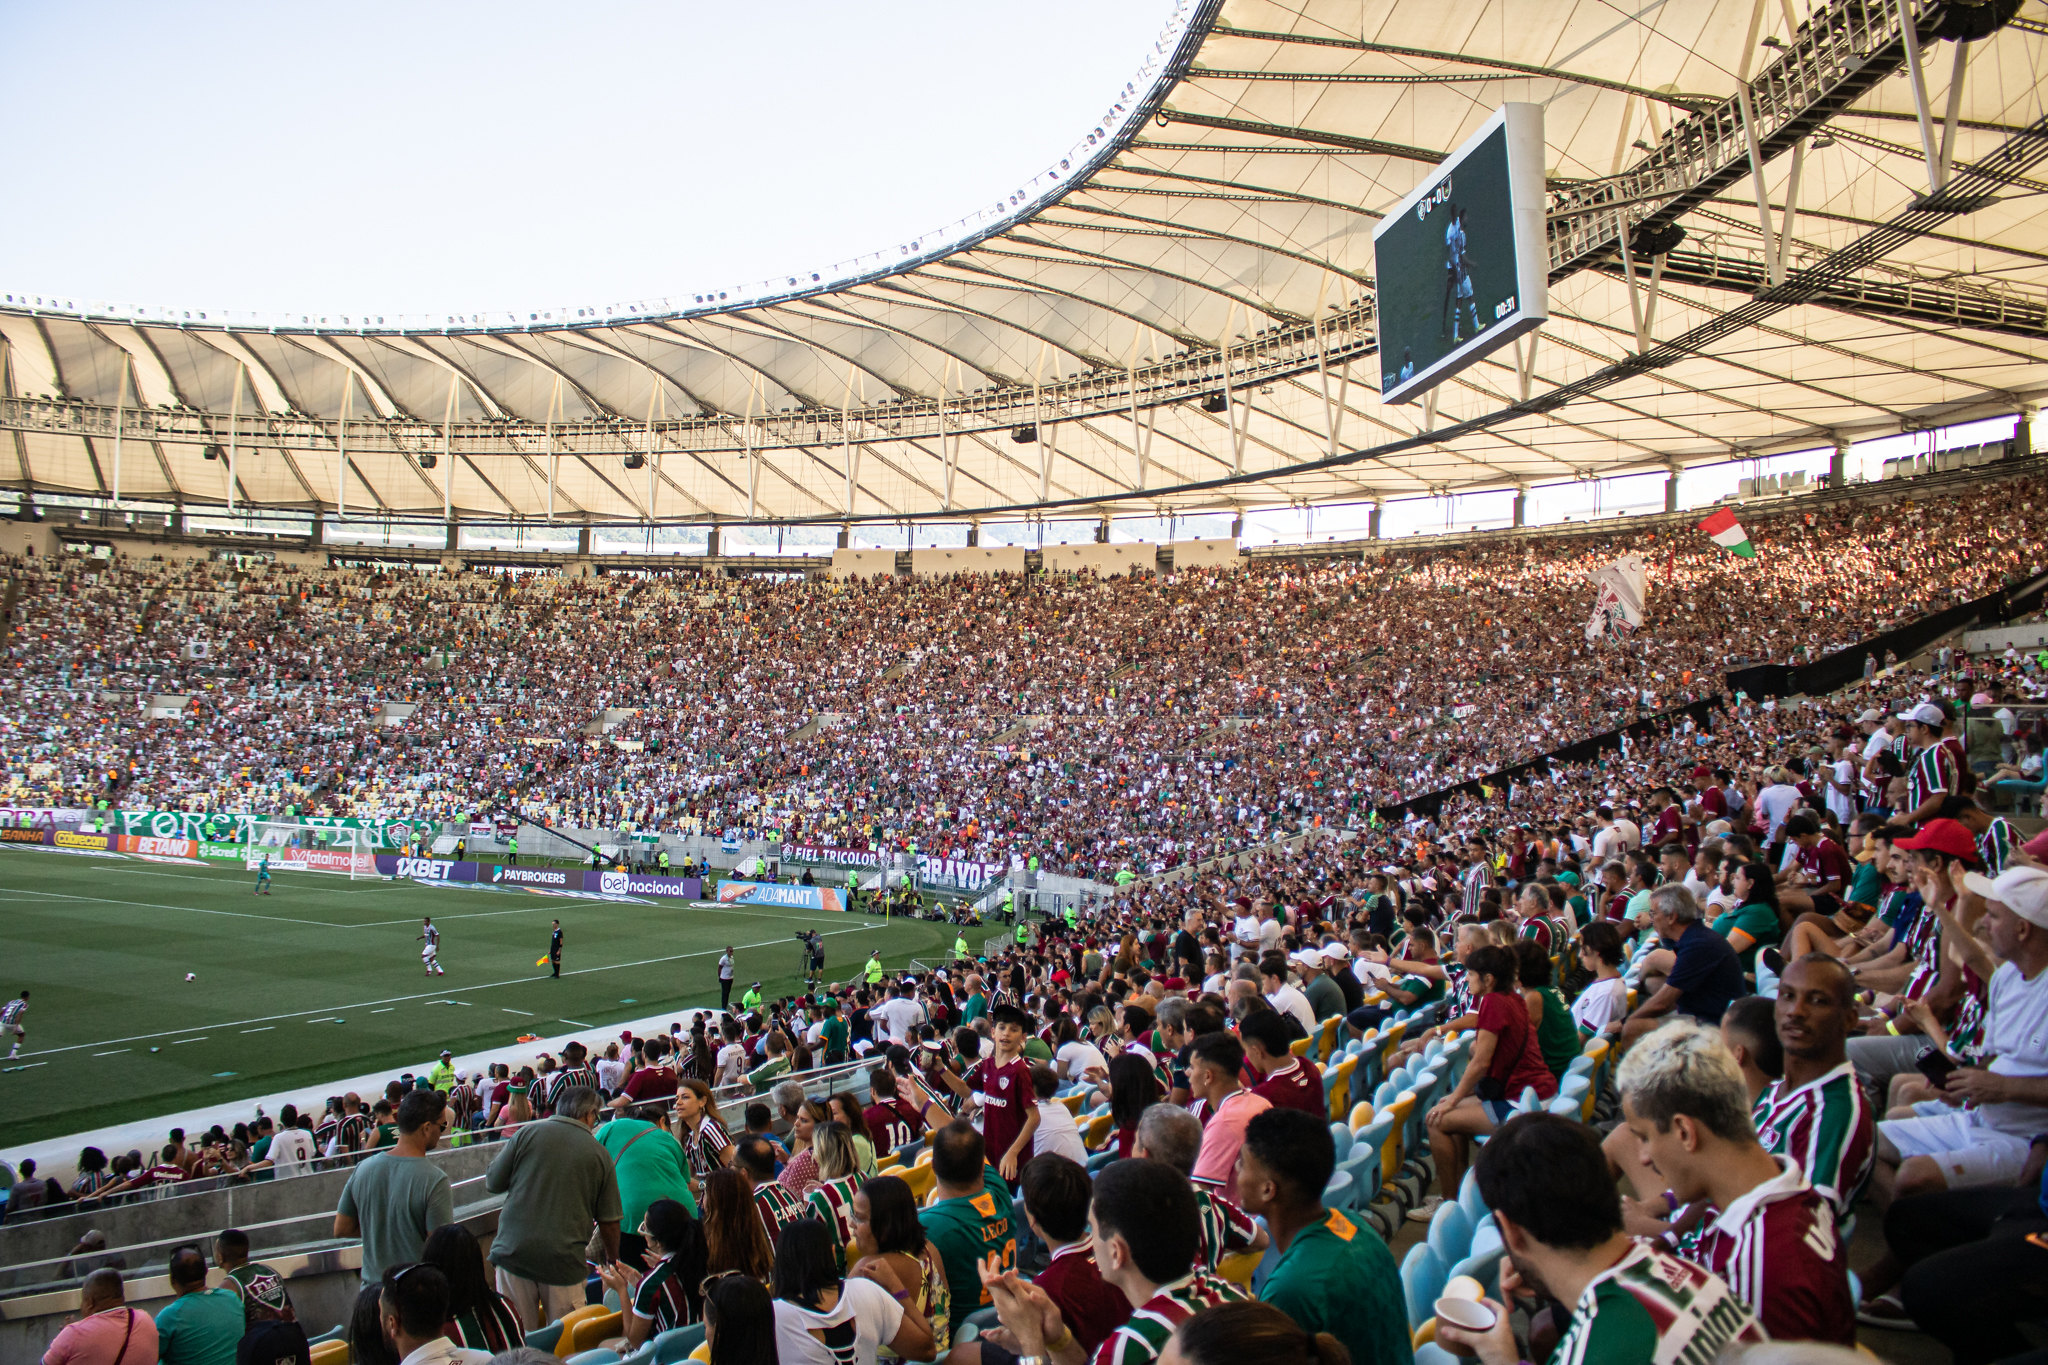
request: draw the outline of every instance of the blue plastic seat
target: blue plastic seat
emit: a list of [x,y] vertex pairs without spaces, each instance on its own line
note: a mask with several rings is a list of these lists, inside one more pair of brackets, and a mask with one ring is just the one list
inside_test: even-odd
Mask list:
[[563,1324],[559,1320],[525,1334],[525,1344],[553,1354],[563,1330]]
[[1444,1262],[1425,1244],[1414,1245],[1402,1262],[1400,1271],[1404,1303],[1411,1334],[1434,1315],[1434,1302],[1441,1295],[1448,1276]]
[[1459,1186],[1457,1198],[1459,1204],[1465,1211],[1475,1230],[1483,1219],[1489,1218],[1489,1211],[1480,1192],[1474,1170],[1469,1166]]
[[1353,1140],[1349,1126],[1345,1123],[1331,1123],[1329,1126],[1335,1150],[1335,1163],[1341,1167],[1349,1153]]
[[1326,1186],[1321,1199],[1325,1208],[1344,1209],[1350,1207],[1353,1176],[1347,1171],[1335,1171]]
[[570,1356],[564,1365],[617,1365],[621,1358],[616,1352],[605,1348],[596,1348]]
[[705,1336],[705,1325],[700,1323],[672,1329],[658,1335],[652,1343],[654,1365],[673,1365],[686,1360],[697,1347],[702,1344]]
[[1458,1264],[1469,1255],[1473,1226],[1469,1217],[1461,1206],[1450,1200],[1438,1206],[1428,1227],[1427,1244],[1445,1266]]

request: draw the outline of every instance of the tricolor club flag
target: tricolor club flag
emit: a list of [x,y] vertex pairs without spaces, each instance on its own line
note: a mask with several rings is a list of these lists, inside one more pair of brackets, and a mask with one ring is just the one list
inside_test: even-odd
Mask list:
[[1731,510],[1722,507],[1698,524],[1698,529],[1706,533],[1719,546],[1737,556],[1747,558],[1755,557],[1755,551],[1744,528],[1740,524]]

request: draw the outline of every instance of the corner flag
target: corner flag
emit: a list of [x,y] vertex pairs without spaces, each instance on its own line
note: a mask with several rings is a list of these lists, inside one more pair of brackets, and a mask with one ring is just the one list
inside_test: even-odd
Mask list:
[[1738,557],[1753,558],[1756,553],[1745,531],[1731,510],[1724,507],[1716,511],[1698,524],[1698,529],[1706,533],[1718,545]]

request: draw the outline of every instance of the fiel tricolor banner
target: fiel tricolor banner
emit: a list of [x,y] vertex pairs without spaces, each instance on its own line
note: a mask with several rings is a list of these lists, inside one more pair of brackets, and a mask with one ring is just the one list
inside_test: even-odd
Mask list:
[[1737,556],[1746,558],[1755,557],[1755,551],[1746,532],[1730,509],[1721,508],[1698,524],[1698,529],[1706,533],[1719,546]]

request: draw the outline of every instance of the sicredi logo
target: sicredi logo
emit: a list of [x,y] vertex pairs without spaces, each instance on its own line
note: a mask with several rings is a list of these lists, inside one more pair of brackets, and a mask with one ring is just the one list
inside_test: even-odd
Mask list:
[[399,878],[433,881],[447,881],[450,864],[439,860],[404,857],[397,860],[394,875]]
[[617,871],[604,871],[600,877],[599,893],[609,895],[622,895],[628,892],[630,884],[628,874]]

